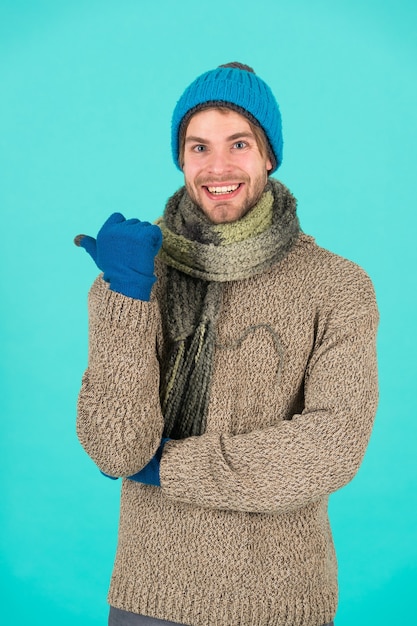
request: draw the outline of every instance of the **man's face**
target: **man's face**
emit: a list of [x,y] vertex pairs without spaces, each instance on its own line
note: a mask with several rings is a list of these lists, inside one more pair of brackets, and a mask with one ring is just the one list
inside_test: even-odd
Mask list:
[[273,167],[267,156],[262,156],[254,135],[246,118],[235,111],[222,112],[215,109],[209,109],[197,113],[191,118],[186,131],[183,167],[186,188],[191,198],[201,209],[211,222],[216,224],[233,222],[241,218],[257,203],[266,185],[268,172]]

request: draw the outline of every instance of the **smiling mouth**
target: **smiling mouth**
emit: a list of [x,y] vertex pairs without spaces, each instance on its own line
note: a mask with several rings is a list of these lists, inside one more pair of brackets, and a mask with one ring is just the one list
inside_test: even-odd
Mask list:
[[231,194],[237,190],[240,186],[242,184],[238,184],[223,186],[206,186],[207,191],[208,190],[210,194],[215,195],[226,195]]

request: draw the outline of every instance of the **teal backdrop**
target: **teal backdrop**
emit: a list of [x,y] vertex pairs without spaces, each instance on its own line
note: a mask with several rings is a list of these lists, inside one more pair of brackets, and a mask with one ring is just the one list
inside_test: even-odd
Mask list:
[[1,546],[0,579],[2,624],[102,626],[107,620],[106,594],[115,550],[120,484],[104,479],[78,444],[75,433],[76,397],[87,357],[87,290],[96,273],[90,258],[71,242],[78,232],[94,234],[113,210],[151,221],[159,216],[168,197],[183,181],[170,156],[170,116],[184,87],[200,73],[235,59],[250,65],[270,84],[280,104],[284,126],[284,163],[276,175],[297,195],[302,226],[318,243],[362,265],[374,280],[380,308],[379,354],[381,398],[372,438],[363,464],[355,480],[331,498],[330,510],[340,569],[340,604],[336,626],[416,624],[414,596],[417,582],[416,445],[416,219],[417,3],[413,0],[245,0],[175,1],[161,0],[0,0],[0,35],[1,387]]

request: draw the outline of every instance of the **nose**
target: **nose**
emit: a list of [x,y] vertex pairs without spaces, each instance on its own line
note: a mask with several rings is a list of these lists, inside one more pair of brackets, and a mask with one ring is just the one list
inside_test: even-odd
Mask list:
[[209,160],[207,164],[209,172],[218,175],[225,173],[231,170],[231,165],[229,152],[225,149],[212,149]]

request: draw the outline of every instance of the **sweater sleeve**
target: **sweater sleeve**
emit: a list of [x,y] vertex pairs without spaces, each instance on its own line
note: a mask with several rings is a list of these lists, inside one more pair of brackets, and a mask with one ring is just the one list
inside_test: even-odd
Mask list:
[[342,487],[352,479],[360,466],[370,435],[377,404],[376,336],[378,317],[376,308],[327,333],[313,353],[306,372],[304,384],[304,408],[302,412],[265,429],[237,435],[208,433],[201,436],[167,443],[161,463],[161,484],[167,497],[209,508],[264,513],[280,513],[303,506]]
[[77,425],[77,435],[84,449],[102,471],[109,476],[128,476],[134,474],[144,467],[153,456],[160,443],[163,429],[163,422],[159,399],[159,366],[156,347],[160,322],[158,306],[155,301],[147,302],[132,299],[108,289],[107,285],[100,276],[92,286],[89,295],[89,345],[88,368],[84,374],[78,400]]

